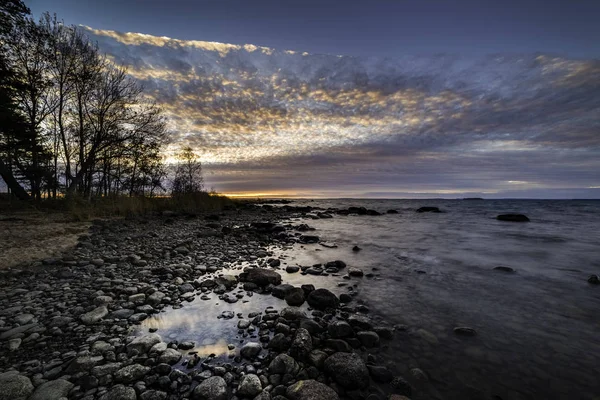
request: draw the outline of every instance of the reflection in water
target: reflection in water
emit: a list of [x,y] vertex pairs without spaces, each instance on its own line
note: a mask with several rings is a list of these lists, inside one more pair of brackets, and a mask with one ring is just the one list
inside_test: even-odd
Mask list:
[[[586,283],[587,275],[598,272],[598,244],[600,240],[600,202],[522,201],[375,201],[340,200],[309,202],[313,206],[363,206],[381,211],[396,209],[401,213],[375,217],[337,216],[333,219],[296,221],[314,226],[322,239],[336,243],[339,248],[332,249],[317,245],[296,245],[284,252],[276,251],[282,258],[281,274],[285,283],[297,284],[310,283],[341,293],[356,283],[357,301],[366,302],[373,317],[398,327],[395,339],[384,344],[378,356],[397,373],[407,377],[416,389],[411,399],[593,399],[599,394],[596,374],[600,352],[598,307],[600,303],[600,290]],[[236,351],[243,342],[257,339],[238,335],[236,317],[230,320],[216,318],[225,310],[247,313],[264,311],[269,305],[281,310],[286,303],[269,295],[248,296],[232,305],[219,301],[218,296],[211,294],[208,301],[197,299],[178,310],[171,310],[144,321],[142,331],[154,326],[165,340],[193,340],[198,344],[236,344]],[[337,259],[375,274],[374,278],[354,278],[348,281],[339,276],[320,277],[286,274],[285,265],[312,265]],[[495,215],[507,212],[527,213],[532,222],[523,224],[495,221]],[[470,338],[458,337],[452,330],[457,326],[470,326],[477,330],[478,336]],[[417,214],[413,210],[424,205],[438,206],[448,212],[439,214]],[[411,368],[421,368],[427,376],[426,383],[411,378]],[[509,275],[492,269],[501,264],[517,271]],[[226,357],[227,349],[210,352]],[[363,248],[358,252],[351,251],[354,244]],[[203,355],[210,350],[201,345]]]

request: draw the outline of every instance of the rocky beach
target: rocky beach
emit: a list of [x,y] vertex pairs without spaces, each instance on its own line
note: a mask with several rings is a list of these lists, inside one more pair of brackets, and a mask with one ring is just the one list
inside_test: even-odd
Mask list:
[[[155,217],[93,222],[88,234],[80,236],[77,245],[60,256],[0,271],[0,337],[2,349],[0,360],[0,399],[54,399],[151,400],[184,398],[214,400],[237,398],[280,399],[392,398],[399,400],[411,395],[411,386],[402,376],[396,376],[379,361],[378,354],[394,336],[394,328],[383,321],[369,319],[369,308],[353,300],[363,274],[373,278],[374,272],[350,268],[341,260],[332,260],[324,265],[282,268],[276,253],[283,254],[285,246],[321,241],[306,225],[291,222],[311,212],[310,207],[248,206],[207,215],[182,215],[167,212]],[[227,344],[227,351],[218,354],[194,351],[199,342],[173,340],[161,336],[161,329],[145,326],[157,313],[173,312],[192,303],[196,298],[228,305],[219,315],[208,315],[207,325],[216,324],[221,320],[233,320],[235,326],[222,336],[235,336],[238,340]],[[258,303],[266,296],[274,304],[250,313],[239,312],[240,305]],[[338,295],[320,285],[324,276],[338,278]],[[287,283],[288,276],[301,275],[310,283],[295,286]],[[314,218],[331,218],[329,214],[320,211]]]
[[[544,302],[561,295],[552,281],[530,280],[526,262],[487,266],[463,279],[442,268],[436,258],[420,256],[420,265],[403,253],[393,257],[393,243],[421,251],[424,241],[414,227],[433,233],[431,223],[443,232],[454,218],[469,226],[454,202],[421,207],[419,202],[357,205],[277,201],[264,204],[245,203],[216,213],[188,214],[169,212],[141,217],[92,221],[87,232],[78,235],[77,244],[58,255],[0,269],[0,399],[155,400],[190,398],[194,400],[256,399],[260,400],[391,399],[505,399],[568,398],[575,389],[579,399],[595,398],[590,373],[598,347],[593,338],[593,299],[597,298],[597,286],[581,272],[569,271],[589,297],[584,305],[578,301],[557,305],[548,317],[535,307],[548,308]],[[469,202],[474,219],[502,232],[523,232],[538,222],[520,214],[502,212],[489,216],[489,209],[507,211],[518,207],[486,206],[485,217]],[[534,283],[550,291],[533,302],[522,292],[507,293],[506,286],[519,284],[531,291]],[[403,239],[378,233],[377,228],[390,223],[407,232]],[[485,316],[465,314],[461,304],[475,298]],[[506,303],[501,292],[515,303],[498,314],[494,308]],[[566,379],[543,385],[553,374],[563,374]],[[543,236],[555,248],[560,241]],[[527,318],[533,323],[520,325],[518,318]],[[546,328],[547,319],[553,321],[558,328]],[[3,220],[4,225],[19,221]],[[493,296],[495,305],[486,304]]]

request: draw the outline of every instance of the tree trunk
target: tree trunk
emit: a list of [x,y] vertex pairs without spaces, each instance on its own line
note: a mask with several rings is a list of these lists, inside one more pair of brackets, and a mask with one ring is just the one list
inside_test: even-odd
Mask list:
[[23,200],[30,200],[30,197],[26,190],[24,189],[14,177],[11,170],[6,166],[2,160],[0,160],[0,175],[6,183],[8,187],[11,191],[18,199]]

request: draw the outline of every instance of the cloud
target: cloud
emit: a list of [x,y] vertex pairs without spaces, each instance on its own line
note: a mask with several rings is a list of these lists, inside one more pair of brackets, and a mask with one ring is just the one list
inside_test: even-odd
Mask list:
[[444,194],[470,190],[485,190],[495,193],[516,190],[586,188],[599,185],[600,155],[600,60],[570,59],[547,55],[493,55],[477,58],[446,55],[390,59],[362,58],[301,53],[255,46],[181,40],[134,33],[124,33],[84,28],[114,62],[129,66],[131,75],[143,83],[149,96],[163,106],[174,135],[168,154],[189,143],[200,152],[208,173],[207,180],[223,191],[298,191],[307,192],[329,188],[340,193],[405,193],[432,190]]

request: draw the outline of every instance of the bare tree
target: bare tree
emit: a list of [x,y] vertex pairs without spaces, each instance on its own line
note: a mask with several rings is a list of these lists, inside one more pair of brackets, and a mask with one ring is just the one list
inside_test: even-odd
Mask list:
[[179,161],[176,168],[175,175],[172,186],[172,195],[178,195],[202,192],[204,188],[204,182],[202,174],[202,167],[199,158],[190,146],[183,148],[177,157]]

